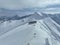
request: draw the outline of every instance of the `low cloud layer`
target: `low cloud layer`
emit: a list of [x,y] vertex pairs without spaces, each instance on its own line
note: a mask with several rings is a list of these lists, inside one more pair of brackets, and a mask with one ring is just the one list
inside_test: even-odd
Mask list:
[[0,0],[0,8],[13,9],[20,9],[27,8],[40,7],[45,7],[46,5],[53,4],[57,4],[58,3],[59,5],[60,1],[60,0]]

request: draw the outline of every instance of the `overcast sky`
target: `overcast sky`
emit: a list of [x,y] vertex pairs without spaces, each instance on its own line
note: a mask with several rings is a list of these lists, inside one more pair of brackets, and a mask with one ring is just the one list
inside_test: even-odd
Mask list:
[[43,7],[50,4],[59,4],[60,2],[60,0],[0,0],[0,8],[13,9],[17,9],[28,8],[39,7]]

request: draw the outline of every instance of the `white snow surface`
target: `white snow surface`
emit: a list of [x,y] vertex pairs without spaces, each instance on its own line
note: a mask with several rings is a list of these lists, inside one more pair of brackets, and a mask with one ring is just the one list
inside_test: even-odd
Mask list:
[[[21,22],[22,20],[15,20],[16,21],[8,22],[7,20],[6,22],[0,24],[0,45],[60,45],[60,33],[56,27],[56,26],[60,28],[60,25],[55,22],[55,21],[48,17],[49,18],[41,19],[41,20],[36,20],[38,22],[34,24],[30,24],[28,23],[29,22],[29,20],[26,20],[26,22],[23,23],[23,22]],[[28,21],[28,22],[27,21]]]

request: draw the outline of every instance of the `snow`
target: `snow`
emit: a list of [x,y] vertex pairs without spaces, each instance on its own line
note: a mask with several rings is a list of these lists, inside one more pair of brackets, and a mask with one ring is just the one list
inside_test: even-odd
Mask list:
[[[27,43],[32,43],[30,44],[35,45],[39,44],[40,45],[41,44],[44,45],[44,39],[47,38],[48,38],[48,36],[45,31],[43,31],[40,27],[40,25],[38,21],[37,24],[30,25],[26,24],[18,27],[7,33],[1,36],[0,37],[0,45],[27,45]],[[36,37],[34,39],[34,33],[36,33]],[[42,36],[45,35],[47,36]],[[43,38],[43,39],[42,40],[42,38]],[[40,43],[40,42],[41,42],[42,43]]]
[[[59,31],[60,31],[60,25],[57,23],[51,17],[44,17],[44,15],[40,16],[38,13],[37,15],[34,14],[33,13],[31,17],[25,18],[20,20],[11,20],[11,22],[8,21],[6,21],[0,24],[0,45],[60,45],[60,32]],[[36,19],[37,23],[34,23],[34,24],[29,24],[30,21],[35,21]],[[23,22],[22,20],[24,20]],[[38,16],[37,16],[38,15]],[[42,17],[43,16],[43,17]],[[37,17],[38,17],[38,18]],[[40,18],[39,17],[40,17]],[[40,19],[40,20],[39,20]]]

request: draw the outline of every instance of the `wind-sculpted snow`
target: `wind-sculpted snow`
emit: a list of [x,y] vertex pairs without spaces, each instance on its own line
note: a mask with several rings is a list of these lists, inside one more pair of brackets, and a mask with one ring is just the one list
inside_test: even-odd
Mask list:
[[[60,25],[55,22],[55,21],[50,18],[46,19],[44,22],[45,24],[48,28],[47,32],[48,30],[50,33],[54,38],[56,40],[60,42],[60,35],[59,28],[60,30]],[[58,27],[58,28],[57,29],[57,27]]]

